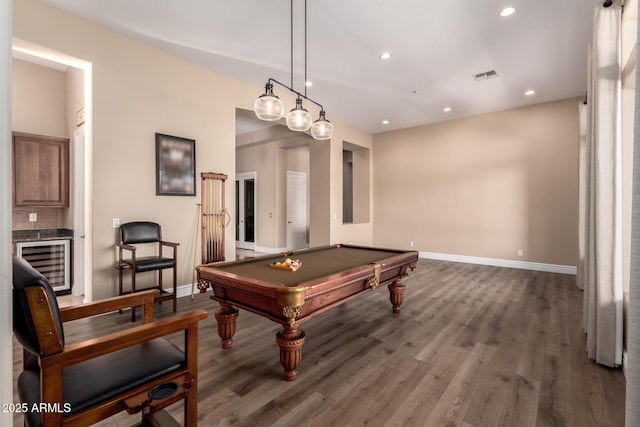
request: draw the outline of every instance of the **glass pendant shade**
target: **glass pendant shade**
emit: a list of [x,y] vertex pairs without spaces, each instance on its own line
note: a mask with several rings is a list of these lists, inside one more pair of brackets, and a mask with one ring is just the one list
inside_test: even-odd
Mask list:
[[326,140],[331,138],[333,134],[334,128],[333,124],[326,120],[324,111],[321,111],[319,119],[315,121],[311,127],[311,134],[314,139],[319,140]]
[[267,121],[275,121],[280,119],[284,113],[284,106],[281,100],[277,96],[273,94],[272,85],[268,83],[265,89],[265,94],[261,95],[254,103],[254,112],[259,119]]
[[312,124],[312,116],[307,110],[302,107],[302,101],[299,97],[296,101],[296,107],[289,112],[286,117],[286,123],[289,129],[293,131],[308,131]]

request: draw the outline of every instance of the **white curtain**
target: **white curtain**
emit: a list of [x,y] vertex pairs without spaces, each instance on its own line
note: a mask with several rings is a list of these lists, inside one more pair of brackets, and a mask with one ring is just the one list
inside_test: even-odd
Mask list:
[[623,299],[622,266],[621,113],[621,75],[620,42],[621,10],[618,0],[612,6],[605,8],[600,4],[595,4],[593,34],[590,55],[589,85],[587,97],[587,122],[585,152],[581,154],[580,177],[585,190],[580,199],[580,218],[583,235],[580,240],[579,254],[584,257],[579,264],[578,285],[584,289],[584,328],[587,334],[587,345],[588,357],[606,366],[618,366],[622,363]]
[[[586,221],[588,194],[587,185],[589,181],[589,170],[588,166],[589,162],[588,156],[589,152],[589,141],[588,134],[589,122],[588,117],[589,111],[586,100],[579,103],[579,122],[580,130],[579,153],[579,213],[578,222],[578,257],[577,276],[576,283],[579,289],[584,290],[585,275],[586,267],[586,234],[587,226]],[[591,59],[589,53],[589,68],[590,70]]]

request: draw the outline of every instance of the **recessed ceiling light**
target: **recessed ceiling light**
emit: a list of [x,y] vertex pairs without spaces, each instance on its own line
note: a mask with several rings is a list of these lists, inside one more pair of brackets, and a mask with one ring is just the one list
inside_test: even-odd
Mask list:
[[513,7],[509,6],[510,7],[506,7],[500,11],[499,16],[503,17],[507,17],[513,15],[516,11],[517,10]]
[[382,124],[385,125],[389,124],[389,120],[384,120],[383,119]]
[[450,112],[452,110],[450,106],[449,108],[448,106],[444,108],[443,111],[446,112]]
[[314,85],[313,84],[311,81],[306,81],[305,84],[306,87],[310,87]]
[[391,58],[392,57],[392,53],[390,52],[384,52],[379,55],[379,58],[383,60],[387,60]]
[[526,96],[531,96],[535,94],[535,90],[529,89],[531,90],[527,90],[525,93]]

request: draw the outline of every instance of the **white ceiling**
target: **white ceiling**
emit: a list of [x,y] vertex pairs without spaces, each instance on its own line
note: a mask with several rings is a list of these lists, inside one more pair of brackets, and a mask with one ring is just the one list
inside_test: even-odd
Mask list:
[[[340,120],[372,133],[376,133],[521,106],[586,95],[587,46],[591,37],[592,13],[596,0],[355,0],[331,1],[309,0],[307,7],[307,76],[313,83],[306,95],[324,106],[329,120]],[[290,86],[290,2],[285,0],[109,0],[42,0],[47,3],[225,75],[263,86],[269,76]],[[294,89],[304,92],[304,1],[294,0]],[[475,82],[472,75],[495,69],[499,77]],[[507,5],[515,6],[518,12],[507,18],[498,17],[499,11]],[[388,62],[377,58],[382,51],[390,51],[394,55]],[[528,88],[537,91],[532,97],[523,95]],[[311,104],[305,105],[315,116],[318,112]],[[275,86],[274,93],[282,93],[283,89]],[[453,109],[447,113],[442,110],[447,105]]]

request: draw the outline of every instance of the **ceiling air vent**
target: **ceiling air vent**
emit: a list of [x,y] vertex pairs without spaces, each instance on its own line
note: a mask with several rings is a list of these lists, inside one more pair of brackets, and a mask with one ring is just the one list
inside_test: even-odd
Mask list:
[[491,70],[485,72],[473,75],[474,80],[478,81],[487,80],[491,78],[497,77],[497,73],[495,70]]

